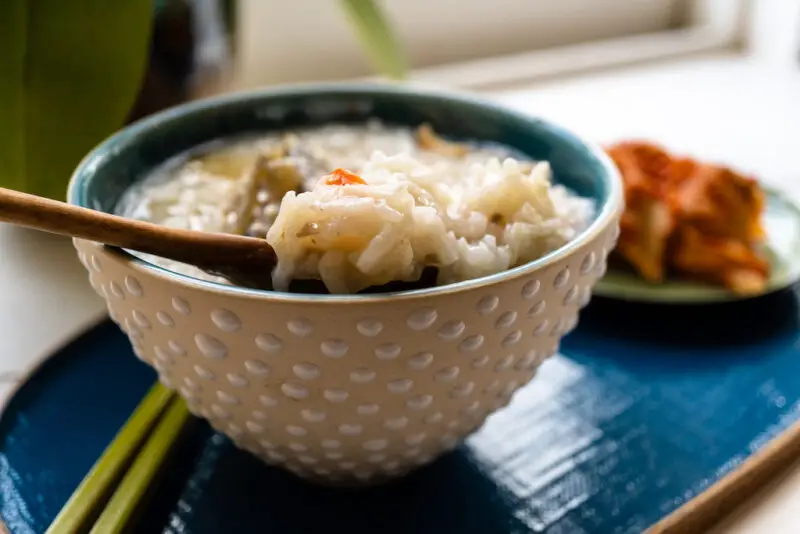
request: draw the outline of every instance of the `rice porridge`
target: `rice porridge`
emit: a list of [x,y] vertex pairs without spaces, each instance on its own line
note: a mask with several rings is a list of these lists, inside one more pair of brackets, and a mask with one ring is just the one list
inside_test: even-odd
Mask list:
[[[577,196],[562,186],[552,184],[549,163],[529,161],[502,146],[451,142],[438,137],[427,125],[412,129],[372,122],[364,125],[337,124],[211,143],[174,158],[125,194],[117,209],[118,214],[172,227],[205,231],[242,234],[266,239],[279,257],[272,279],[276,290],[289,291],[291,281],[320,279],[329,293],[353,293],[391,283],[419,281],[425,272],[434,269],[433,283],[440,285],[492,274],[532,261],[564,245],[585,228],[593,217],[594,202]],[[148,256],[146,260],[193,277],[218,280],[196,268]]]

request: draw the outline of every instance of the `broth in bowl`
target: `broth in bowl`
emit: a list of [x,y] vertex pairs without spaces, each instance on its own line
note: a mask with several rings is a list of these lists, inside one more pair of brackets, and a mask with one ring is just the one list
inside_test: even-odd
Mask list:
[[[338,124],[222,140],[203,145],[168,161],[124,195],[116,209],[121,215],[177,228],[247,235],[266,239],[276,252],[278,263],[273,273],[274,288],[281,291],[353,293],[378,289],[392,290],[447,284],[493,274],[533,261],[563,246],[587,227],[594,217],[594,201],[577,196],[563,186],[552,183],[549,163],[533,161],[502,145],[450,141],[439,137],[427,124],[412,128],[390,126],[375,121],[360,125]],[[221,281],[196,268],[148,256],[146,260],[190,276]]]

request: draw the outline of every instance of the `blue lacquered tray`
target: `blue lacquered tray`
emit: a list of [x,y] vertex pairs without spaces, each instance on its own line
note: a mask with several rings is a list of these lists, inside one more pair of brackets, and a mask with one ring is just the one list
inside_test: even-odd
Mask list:
[[[400,481],[368,490],[336,490],[308,485],[279,470],[265,466],[196,420],[136,526],[136,531],[190,534],[255,532],[286,533],[510,533],[639,533],[657,524],[689,533],[696,524],[685,511],[714,493],[730,493],[743,462],[752,469],[754,453],[774,448],[774,439],[800,419],[800,324],[797,287],[754,300],[698,307],[635,305],[596,298],[583,314],[580,325],[562,344],[562,354],[545,363],[533,383],[519,391],[510,407],[495,415],[459,449]],[[114,325],[106,321],[81,336],[43,364],[9,402],[0,423],[0,515],[12,534],[40,533],[45,529],[155,379],[154,373],[132,355],[125,338]]]

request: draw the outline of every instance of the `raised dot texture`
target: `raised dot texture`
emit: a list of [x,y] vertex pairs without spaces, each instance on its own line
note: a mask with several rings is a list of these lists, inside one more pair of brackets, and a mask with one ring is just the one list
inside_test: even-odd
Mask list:
[[468,337],[459,343],[459,348],[458,346],[460,352],[469,352],[474,351],[481,347],[484,341],[484,337],[480,334],[476,334]]
[[472,362],[472,367],[477,369],[483,367],[488,363],[489,359],[490,359],[488,355],[484,355],[474,359]]
[[124,284],[129,294],[135,297],[141,297],[143,294],[142,286],[137,279],[131,276],[126,276],[124,280]]
[[343,452],[333,450],[329,450],[324,453],[325,458],[333,460],[341,460],[344,456]]
[[248,430],[253,433],[261,433],[265,430],[264,429],[262,425],[253,421],[246,421],[245,425]]
[[454,436],[450,435],[445,435],[440,438],[440,442],[442,446],[446,449],[450,449],[456,446],[458,442],[458,438]]
[[518,330],[515,330],[504,337],[501,343],[502,348],[507,348],[512,346],[519,342],[522,336],[522,332]]
[[194,391],[198,391],[201,389],[200,387],[192,378],[188,377],[184,377],[183,380],[184,384],[189,388]]
[[449,321],[440,328],[437,334],[440,339],[447,341],[451,341],[456,339],[462,335],[466,327],[463,321],[453,320],[455,321]]
[[281,391],[288,397],[295,399],[304,399],[308,397],[309,392],[307,388],[299,384],[287,382],[281,385]]
[[271,460],[277,462],[284,461],[286,456],[274,450],[270,450],[266,452],[266,456]]
[[480,401],[476,400],[475,400],[463,409],[463,412],[469,415],[476,413],[479,410],[480,406]]
[[597,269],[596,271],[596,275],[598,279],[603,277],[606,273],[607,268],[607,264],[605,260],[600,260],[598,263]]
[[300,337],[306,337],[310,336],[313,330],[311,323],[308,319],[302,318],[298,318],[291,320],[287,321],[287,330],[294,335]]
[[385,449],[388,445],[388,440],[381,438],[375,439],[364,442],[362,446],[365,450],[372,451],[380,451]]
[[[266,407],[275,407],[278,403],[277,399],[271,396],[266,394],[259,395],[259,402]],[[303,398],[302,396],[297,398]]]
[[187,301],[179,297],[172,297],[172,305],[174,310],[183,315],[189,315],[191,312],[191,307]]
[[249,381],[245,377],[238,374],[232,373],[227,373],[226,377],[231,385],[235,387],[242,388],[249,386]]
[[480,315],[488,315],[495,311],[499,304],[499,297],[494,295],[490,295],[481,298],[477,304],[477,310]]
[[565,295],[563,302],[564,306],[568,306],[576,303],[579,297],[580,291],[579,286],[574,286],[569,289]]
[[340,447],[341,447],[341,442],[337,440],[333,439],[322,439],[321,444],[322,448],[329,449],[336,449]]
[[514,361],[514,355],[509,354],[500,359],[496,365],[495,364],[494,370],[498,372],[504,371],[510,368]]
[[117,283],[112,281],[109,285],[109,290],[112,296],[118,299],[123,300],[125,299],[125,294],[121,287]]
[[539,280],[534,280],[526,283],[523,287],[521,293],[523,298],[530,299],[536,296],[539,291],[541,285]]
[[369,369],[364,368],[360,368],[355,370],[350,373],[350,380],[355,383],[369,383],[375,379],[376,373]]
[[552,336],[561,336],[564,332],[566,328],[567,322],[566,318],[561,317],[553,327],[550,334]]
[[586,275],[590,273],[595,266],[596,257],[594,252],[592,251],[585,257],[581,264],[580,271],[581,275]]
[[387,471],[394,471],[398,469],[400,464],[398,460],[391,460],[383,464],[382,468]]
[[392,343],[388,343],[379,346],[375,348],[374,353],[377,358],[383,360],[390,360],[398,357],[403,349],[399,345]]
[[211,411],[213,415],[221,419],[226,419],[230,417],[230,413],[226,410],[220,406],[216,404],[211,404]]
[[337,428],[341,434],[348,435],[356,435],[360,434],[363,430],[362,425],[356,424],[342,424]]
[[268,415],[264,412],[260,410],[253,410],[252,415],[255,419],[262,420],[268,419]]
[[581,293],[579,303],[579,307],[583,308],[587,306],[591,300],[592,292],[592,287],[587,285]]
[[434,358],[433,354],[427,352],[423,352],[417,354],[410,358],[408,363],[411,368],[417,370],[422,370],[426,368],[433,362]]
[[407,407],[414,410],[423,410],[429,407],[433,400],[433,396],[426,394],[418,395],[413,397],[406,402]]
[[216,378],[215,374],[211,371],[199,365],[194,365],[194,370],[197,375],[201,378],[210,381]]
[[142,336],[142,334],[138,327],[134,323],[130,318],[126,318],[124,322],[125,330],[128,335],[133,338],[138,338]]
[[283,344],[280,338],[271,334],[258,334],[255,339],[256,346],[261,350],[267,353],[275,353],[281,350]]
[[169,340],[168,345],[169,349],[177,356],[186,356],[186,351],[183,346],[173,340]]
[[172,365],[174,362],[172,355],[160,347],[155,345],[154,349],[155,357],[162,363],[168,365]]
[[497,380],[493,380],[489,385],[484,388],[484,393],[489,395],[494,394],[500,389],[500,382]]
[[257,376],[265,376],[269,373],[270,369],[269,365],[265,363],[258,360],[246,360],[244,364],[246,370],[250,373]]
[[295,425],[287,425],[285,429],[287,433],[293,436],[297,437],[301,437],[305,436],[309,433],[305,428]]
[[263,448],[269,450],[275,449],[277,447],[273,443],[265,439],[259,441],[259,445]]
[[534,305],[528,310],[527,314],[529,317],[533,317],[539,315],[545,311],[546,305],[545,301],[540,301]]
[[455,366],[451,366],[440,370],[436,372],[434,376],[435,380],[442,382],[447,382],[455,380],[458,375],[460,371],[459,367]]
[[376,319],[368,318],[370,319],[364,319],[358,322],[356,327],[358,332],[362,335],[368,337],[374,337],[380,334],[383,329],[382,323]]
[[428,415],[424,417],[424,422],[430,424],[436,424],[442,421],[444,416],[442,412],[435,412],[433,413]]
[[567,283],[569,281],[570,275],[568,268],[564,268],[563,270],[559,272],[554,281],[554,288],[558,290],[563,288]]
[[576,314],[569,317],[565,320],[564,330],[563,333],[566,334],[574,330],[577,325],[578,321],[578,315]]
[[427,433],[417,433],[406,437],[405,442],[409,445],[413,446],[420,445],[427,437]]
[[543,335],[548,327],[549,323],[547,319],[543,319],[533,330],[533,335],[535,336],[539,336]]
[[406,378],[391,380],[387,385],[387,389],[392,393],[398,394],[402,393],[406,393],[412,389],[415,383],[411,380]]
[[381,407],[377,404],[362,404],[357,407],[356,410],[359,415],[365,415],[365,416],[377,414]]
[[329,389],[325,389],[323,393],[323,397],[330,402],[337,403],[346,401],[350,394],[345,390],[337,388],[331,388]]
[[195,343],[202,354],[207,357],[213,359],[224,359],[227,355],[227,348],[224,343],[215,337],[204,334],[196,334],[194,337]]
[[508,328],[514,324],[517,318],[517,311],[509,311],[503,313],[498,318],[495,323],[495,328],[500,329]]
[[321,351],[325,356],[333,358],[339,358],[344,356],[348,352],[349,348],[347,343],[340,339],[332,339],[321,342]]
[[517,381],[511,379],[502,390],[501,395],[506,397],[510,396],[515,392],[518,387]]
[[306,380],[312,380],[318,378],[321,372],[318,366],[307,362],[303,363],[295,364],[292,369],[295,375],[299,378]]
[[525,354],[517,363],[515,366],[516,369],[521,370],[529,369],[533,368],[537,365],[538,361],[538,353],[534,348]]
[[303,409],[301,412],[301,416],[304,420],[308,422],[315,423],[321,422],[325,420],[327,416],[325,412],[319,410],[313,409]]
[[167,313],[163,311],[157,311],[156,317],[159,323],[164,326],[169,327],[174,327],[174,321],[171,316]]
[[383,424],[384,427],[390,430],[399,430],[405,428],[409,422],[409,418],[401,416],[396,418],[387,419]]
[[147,318],[144,313],[139,310],[134,309],[132,312],[132,316],[134,320],[139,327],[143,329],[151,329],[151,323]]
[[424,330],[432,326],[436,321],[438,317],[438,313],[432,308],[423,308],[418,310],[417,310],[410,314],[407,319],[407,325],[413,330],[419,331]]
[[467,383],[460,384],[454,387],[451,392],[451,396],[456,397],[464,397],[470,395],[474,390],[475,386],[474,382],[465,382]]
[[219,400],[224,403],[234,405],[239,404],[240,400],[235,396],[219,389],[216,393]]
[[292,450],[298,452],[305,452],[308,450],[308,446],[302,443],[298,442],[292,442],[287,446]]
[[242,326],[240,318],[234,313],[229,310],[223,309],[216,309],[211,312],[211,319],[215,326],[221,330],[227,332],[234,332],[240,330]]

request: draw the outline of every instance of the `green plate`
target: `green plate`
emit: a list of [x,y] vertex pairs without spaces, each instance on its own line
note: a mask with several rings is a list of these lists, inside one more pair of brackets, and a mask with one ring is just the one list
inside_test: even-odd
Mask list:
[[[737,295],[717,286],[696,282],[677,279],[670,279],[660,284],[647,283],[631,271],[616,267],[609,266],[608,273],[595,285],[594,294],[599,296],[630,301],[658,303],[685,304],[695,304],[712,303],[747,299],[761,295]],[[766,187],[767,200],[764,221],[767,234],[766,251],[772,267],[772,273],[765,294],[787,287],[800,279],[800,208],[786,194]]]

